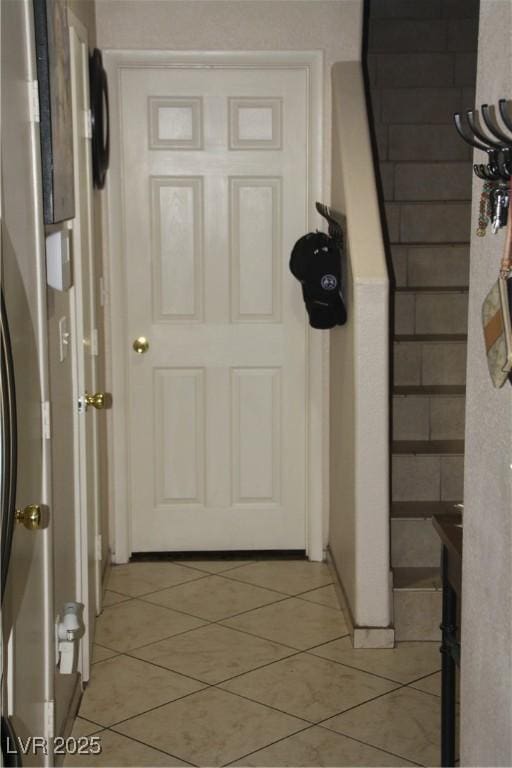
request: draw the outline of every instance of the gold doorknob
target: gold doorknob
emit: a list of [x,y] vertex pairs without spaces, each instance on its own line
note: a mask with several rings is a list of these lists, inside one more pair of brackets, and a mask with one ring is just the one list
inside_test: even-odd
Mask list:
[[133,345],[132,344],[134,351],[138,354],[142,354],[146,353],[149,348],[149,342],[147,338],[142,335],[134,340]]
[[38,530],[46,528],[49,523],[49,510],[47,506],[43,505],[29,505],[22,509],[17,509],[15,514],[17,523],[22,525],[29,530]]
[[104,409],[110,407],[111,403],[111,396],[107,393],[101,392],[93,394],[90,394],[86,392],[83,398],[86,406],[92,406],[99,410]]

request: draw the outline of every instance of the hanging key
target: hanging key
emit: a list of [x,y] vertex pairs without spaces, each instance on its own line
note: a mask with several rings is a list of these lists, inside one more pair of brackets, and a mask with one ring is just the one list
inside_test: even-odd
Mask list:
[[508,218],[508,208],[509,200],[508,189],[505,187],[499,187],[491,192],[491,206],[492,214],[491,218],[492,222],[492,230],[493,234],[496,234],[500,228],[506,226]]

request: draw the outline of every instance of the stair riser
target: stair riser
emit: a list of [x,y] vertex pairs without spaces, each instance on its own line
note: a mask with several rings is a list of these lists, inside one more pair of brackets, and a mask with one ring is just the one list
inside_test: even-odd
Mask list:
[[455,440],[464,439],[465,403],[465,396],[442,396],[438,395],[424,396],[410,395],[412,396],[394,396],[393,401],[393,440]]
[[467,333],[467,317],[468,299],[467,294],[459,292],[449,293],[396,293],[394,298],[395,334],[407,335],[422,334],[447,334],[458,335]]
[[394,342],[394,385],[464,385],[466,376],[466,342]]
[[400,125],[381,126],[381,130],[386,129],[386,142],[387,154],[378,156],[395,162],[400,161],[404,162],[411,161],[450,161],[471,160],[471,148],[459,139],[458,135],[454,133],[452,125],[422,125],[398,124]]
[[470,236],[471,212],[471,204],[464,202],[436,202],[432,203],[424,202],[407,203],[389,202],[386,206],[386,214],[389,239],[391,244],[432,244],[451,243],[458,244],[468,242]]
[[[419,17],[423,4],[417,0],[409,0],[406,6],[414,6],[413,11],[404,11],[404,5],[400,6],[401,13],[395,13],[393,17],[376,18],[372,13],[369,34],[369,50],[373,53],[380,52],[403,53],[426,53],[442,51],[468,51],[477,50],[478,20],[473,12],[475,7],[474,3],[465,0],[466,8],[463,15],[459,13],[444,18]],[[431,3],[431,13],[435,10],[437,3]]]
[[421,287],[431,288],[442,287],[467,287],[469,283],[469,246],[460,245],[428,246],[418,246],[396,245],[392,247],[392,257],[394,273],[397,288],[411,286],[416,288]]
[[[388,53],[372,54],[368,56],[368,66],[371,86],[379,88],[424,87],[437,87],[444,88],[449,83],[453,82],[457,86],[473,86],[475,82],[476,66],[474,59],[467,61],[460,56],[455,56],[451,53],[443,53],[435,52],[422,54],[414,53]],[[425,155],[421,155],[415,159],[422,160]],[[413,4],[409,1],[408,6],[412,8]],[[414,7],[419,1],[415,0]]]
[[393,597],[395,636],[395,641],[440,641],[441,637],[439,626],[441,618],[442,598],[442,591],[422,591],[394,590]]
[[431,518],[426,519],[395,519],[391,521],[391,551],[392,567],[439,567],[441,550],[439,537],[434,529]]
[[467,162],[443,163],[398,163],[387,161],[380,163],[379,168],[384,200],[388,202],[406,202],[467,201],[471,199],[471,167]]
[[393,501],[451,501],[463,498],[463,471],[464,461],[463,456],[394,455],[392,459],[392,495]]

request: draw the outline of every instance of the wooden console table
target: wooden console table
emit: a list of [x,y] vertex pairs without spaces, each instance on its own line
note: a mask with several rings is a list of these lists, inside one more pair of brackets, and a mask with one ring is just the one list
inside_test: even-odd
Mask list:
[[442,642],[441,646],[442,660],[441,725],[441,767],[455,766],[456,682],[456,667],[460,661],[460,611],[462,576],[462,513],[433,515],[433,524],[442,542],[441,566],[443,595],[442,604]]

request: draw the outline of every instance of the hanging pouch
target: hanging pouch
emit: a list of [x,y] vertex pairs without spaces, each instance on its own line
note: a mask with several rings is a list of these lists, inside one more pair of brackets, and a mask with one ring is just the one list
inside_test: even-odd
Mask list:
[[512,328],[511,317],[512,295],[512,280],[510,276],[512,268],[512,231],[511,216],[509,220],[505,245],[499,276],[484,300],[482,307],[482,321],[489,372],[494,386],[499,389],[505,384],[512,369]]

